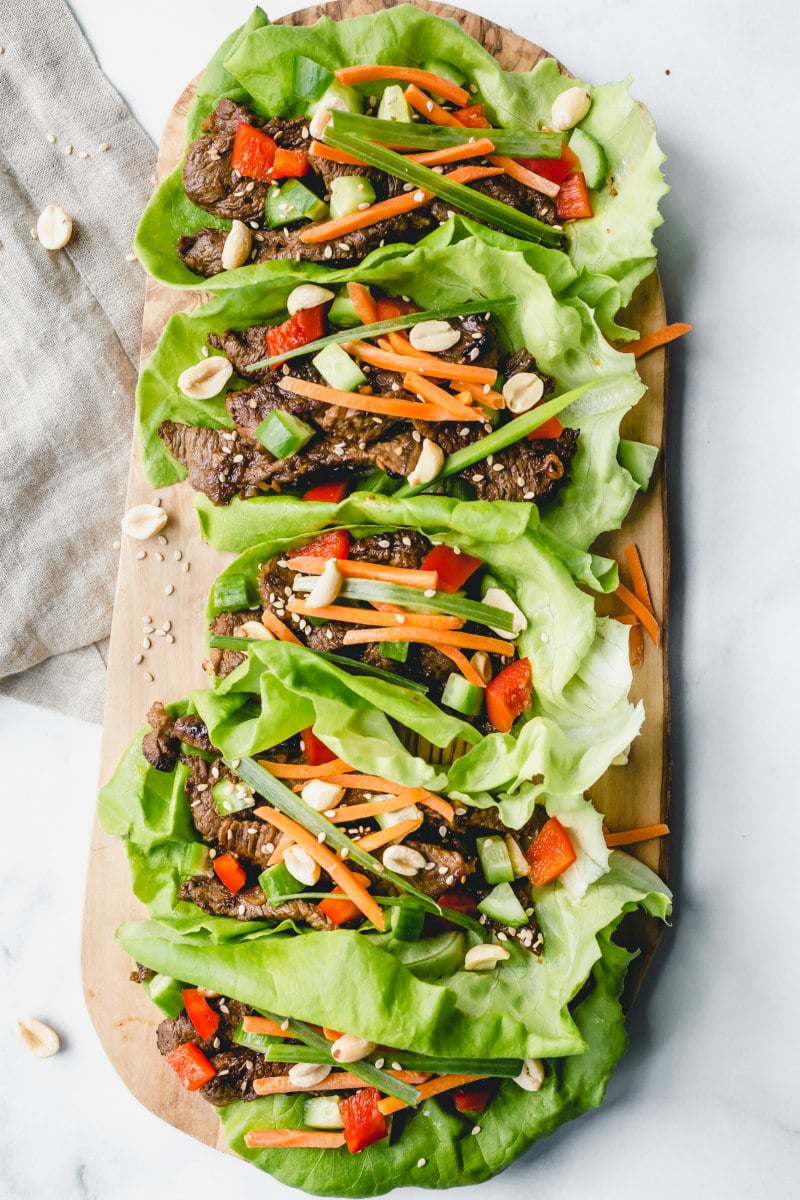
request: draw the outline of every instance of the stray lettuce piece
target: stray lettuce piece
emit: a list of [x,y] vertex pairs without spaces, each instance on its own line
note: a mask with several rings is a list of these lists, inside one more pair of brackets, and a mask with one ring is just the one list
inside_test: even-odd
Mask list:
[[625,439],[620,439],[617,455],[619,462],[629,473],[637,484],[640,491],[647,492],[659,451],[657,447],[647,443],[632,441]]

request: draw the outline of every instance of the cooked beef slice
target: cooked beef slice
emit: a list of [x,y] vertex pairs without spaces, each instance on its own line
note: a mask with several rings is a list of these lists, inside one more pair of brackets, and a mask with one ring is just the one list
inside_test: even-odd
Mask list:
[[275,461],[264,448],[232,431],[185,425],[166,420],[159,427],[159,436],[175,459],[187,469],[190,484],[195,490],[203,492],[216,504],[227,504],[237,493],[246,496],[259,492],[258,483],[267,477],[270,465]]
[[141,983],[148,982],[155,975],[154,971],[140,963],[137,962],[135,970],[131,972],[129,977],[132,982]]
[[492,463],[482,462],[460,473],[461,477],[473,484],[479,500],[534,500],[540,503],[552,498],[566,480],[577,448],[578,432],[567,427],[557,439],[521,440],[495,454]]
[[242,921],[259,920],[280,920],[289,919],[301,924],[307,924],[315,930],[327,930],[335,927],[313,903],[299,900],[292,900],[274,907],[268,904],[261,889],[256,886],[246,888],[236,894],[231,893],[217,878],[193,877],[183,881],[178,892],[179,899],[193,903],[206,912],[216,915],[233,917]]
[[210,740],[207,728],[203,720],[197,714],[188,714],[176,719],[174,723],[174,735],[182,743],[210,753],[214,748]]
[[239,1022],[247,1015],[252,1015],[253,1010],[236,1000],[215,997],[207,999],[209,1004],[219,1015],[220,1019],[216,1033],[210,1039],[203,1039],[198,1033],[185,1010],[176,1017],[163,1020],[159,1025],[156,1032],[157,1047],[162,1055],[166,1055],[186,1042],[192,1042],[206,1053],[217,1049],[213,1042],[218,1041],[220,1045],[230,1044]]
[[157,770],[170,773],[175,767],[180,747],[180,740],[175,737],[173,721],[167,713],[162,702],[154,701],[147,714],[147,719],[152,731],[145,735],[142,742],[142,752],[149,764]]
[[186,267],[195,274],[206,277],[214,276],[222,271],[222,254],[228,230],[223,228],[204,228],[194,233],[183,235],[179,238],[177,245],[177,254]]
[[418,569],[432,547],[431,542],[422,534],[412,529],[391,531],[351,540],[348,558],[355,561],[366,561],[399,568]]
[[320,625],[307,625],[305,629],[300,625],[301,619],[297,614],[288,614],[294,629],[299,635],[304,637],[305,643],[311,650],[338,653],[350,651],[354,657],[359,657],[358,652],[362,647],[347,647],[344,643],[344,636],[352,626],[333,621],[328,621]]
[[244,866],[252,866],[259,872],[265,870],[280,835],[278,830],[268,822],[247,815],[246,811],[224,817],[219,827],[217,838],[221,851],[235,855]]
[[462,885],[462,880],[475,871],[475,860],[466,858],[459,852],[435,843],[414,841],[406,838],[405,845],[416,850],[424,856],[428,863],[434,865],[423,869],[413,879],[414,887],[434,899],[450,888]]
[[[212,619],[209,627],[212,635],[229,637],[236,636],[236,631],[245,623],[252,620],[261,621],[263,609],[258,608],[232,612],[225,612]],[[210,648],[208,662],[215,676],[223,679],[246,659],[245,653],[230,649]]]
[[[478,180],[470,185],[471,189],[479,192],[550,225],[556,224],[556,207],[553,200],[541,193],[504,175],[499,175]],[[455,208],[446,201],[436,198],[431,205],[432,214],[441,224],[455,213],[462,213],[461,209]],[[486,226],[494,227],[488,220]]]
[[523,347],[511,353],[507,356],[503,365],[503,373],[507,380],[517,374],[522,373],[537,374],[544,384],[544,397],[548,396],[554,391],[555,383],[554,379],[538,368],[535,358],[527,349]]
[[185,790],[189,799],[192,822],[203,840],[217,847],[221,852],[232,854],[239,859],[244,867],[256,872],[264,871],[280,832],[269,823],[256,818],[247,810],[227,815],[220,814],[213,796],[213,786],[223,780],[236,778],[235,774],[220,761],[208,762],[195,756],[188,760],[190,772],[185,784]]
[[246,378],[256,378],[261,376],[247,374],[249,367],[268,356],[266,337],[269,326],[252,326],[241,330],[226,330],[220,334],[211,333],[207,339],[209,346],[222,351],[232,364],[235,370]]
[[211,762],[193,755],[188,763],[190,771],[184,786],[190,805],[190,813],[193,824],[204,841],[212,844],[218,840],[219,830],[225,817],[219,813],[212,794],[213,785],[223,779],[231,778],[232,774],[220,761]]

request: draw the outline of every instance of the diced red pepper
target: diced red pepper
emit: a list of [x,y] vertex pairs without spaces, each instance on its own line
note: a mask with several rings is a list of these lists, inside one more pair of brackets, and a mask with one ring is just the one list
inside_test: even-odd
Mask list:
[[378,1108],[379,1093],[377,1089],[369,1087],[357,1090],[339,1103],[340,1114],[344,1124],[343,1133],[349,1151],[353,1154],[357,1153],[372,1144],[383,1139],[387,1134],[387,1120]]
[[560,436],[564,428],[558,417],[552,417],[527,436],[527,440],[532,441],[538,439],[554,439]]
[[309,169],[307,152],[303,149],[288,149],[278,146],[276,150],[272,169],[271,178],[275,180],[292,177],[299,177],[305,175]]
[[467,915],[472,915],[477,913],[477,902],[467,891],[460,889],[451,889],[442,893],[438,900],[439,906]]
[[551,181],[560,184],[572,172],[579,166],[578,158],[565,141],[562,141],[561,157],[547,159],[541,158],[517,159],[521,166]]
[[216,1075],[215,1069],[200,1049],[193,1042],[187,1042],[177,1047],[166,1056],[166,1061],[176,1073],[183,1087],[189,1091],[197,1091]]
[[268,327],[266,335],[267,354],[272,357],[305,345],[322,337],[325,332],[325,313],[326,305],[320,305],[313,308],[302,310],[290,316],[288,320],[279,325]]
[[[342,887],[336,886],[328,897],[319,902],[318,907],[336,926],[341,925],[355,919],[363,917],[363,913],[354,902],[344,896]],[[354,878],[365,887],[369,887],[370,882],[367,877],[355,874]]]
[[562,874],[576,859],[576,853],[568,834],[564,827],[556,817],[550,817],[527,852],[530,869],[530,876],[533,886],[543,886]]
[[303,498],[306,501],[337,503],[343,499],[347,491],[348,485],[347,481],[338,481],[325,484],[318,485],[310,489],[304,493]]
[[329,762],[338,757],[314,734],[313,729],[310,727],[302,731],[301,736],[303,743],[305,760],[308,765],[315,766]]
[[435,571],[438,575],[438,591],[452,593],[460,589],[466,581],[483,562],[478,558],[464,553],[460,553],[448,546],[441,544],[432,548],[423,561],[421,569]]
[[264,132],[244,122],[239,122],[234,139],[231,161],[231,166],[241,176],[266,182],[273,178],[272,170],[277,148],[275,140]]
[[214,872],[221,881],[232,893],[237,894],[242,888],[247,880],[245,871],[237,859],[228,853],[214,858],[213,865]]
[[590,218],[594,215],[583,173],[579,171],[575,171],[566,177],[562,183],[556,201],[557,216],[559,220],[568,220],[586,218]]
[[458,1112],[476,1116],[485,1111],[490,1099],[490,1089],[476,1088],[463,1088],[454,1091],[453,1096],[455,1108]]
[[187,1015],[198,1034],[204,1040],[208,1040],[216,1034],[220,1020],[219,1013],[212,1008],[198,989],[183,989],[182,994]]
[[413,302],[393,297],[385,297],[377,300],[376,305],[378,321],[382,321],[395,318],[399,316],[404,316],[421,310]]
[[457,118],[462,125],[471,128],[489,128],[490,124],[485,115],[483,103],[477,103],[456,110],[453,115]]
[[332,530],[323,534],[312,542],[289,551],[287,558],[291,559],[299,556],[306,557],[310,556],[328,559],[346,559],[349,553],[350,539],[347,530]]
[[487,684],[485,695],[487,716],[494,728],[503,733],[509,732],[516,718],[531,707],[532,701],[531,678],[531,665],[528,658],[521,658],[504,668]]

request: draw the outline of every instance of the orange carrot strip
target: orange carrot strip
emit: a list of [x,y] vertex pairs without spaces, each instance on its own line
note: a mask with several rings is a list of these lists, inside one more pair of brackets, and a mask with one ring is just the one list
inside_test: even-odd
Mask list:
[[345,893],[377,928],[383,931],[385,927],[384,915],[374,900],[345,865],[326,845],[319,843],[315,837],[299,824],[268,805],[255,810],[254,815],[269,822],[295,840],[342,889]]
[[634,593],[641,603],[653,614],[654,610],[638,549],[634,543],[625,548],[625,557],[632,580]]
[[[453,1074],[435,1077],[419,1087],[420,1101],[453,1089],[486,1077]],[[383,1115],[389,1115],[399,1111],[408,1106],[404,1102],[393,1098],[386,1098],[378,1102],[378,1107]]]
[[403,387],[418,396],[420,400],[430,402],[450,413],[458,420],[473,421],[481,416],[474,410],[470,410],[455,397],[429,380],[412,371],[405,374],[403,380]]
[[445,177],[454,182],[465,184],[485,178],[493,177],[504,173],[503,168],[493,167],[485,167],[474,165],[468,165],[447,173]]
[[492,156],[489,161],[504,170],[507,175],[526,186],[554,198],[558,196],[560,189],[559,185],[529,170],[513,159],[505,156]]
[[354,839],[361,848],[367,851],[371,851],[393,842],[400,840],[420,827],[422,823],[422,818],[399,822],[385,829],[381,829],[359,838]]
[[308,152],[312,155],[325,160],[347,165],[367,166],[368,164],[354,156],[344,151],[328,146],[321,142],[312,139]]
[[416,372],[422,375],[451,380],[466,381],[480,385],[493,384],[497,377],[497,371],[493,368],[480,367],[449,362],[442,360],[417,358],[386,353],[363,341],[351,341],[346,347],[360,359],[372,365],[403,373],[410,371]]
[[632,613],[628,613],[624,614],[619,614],[614,616],[613,619],[619,623],[624,625],[633,626],[640,625],[639,617]]
[[[287,604],[288,611],[319,618],[323,620],[338,621],[349,624],[384,627],[386,622],[385,614],[370,609],[350,607],[342,605],[332,605],[317,607],[312,607],[299,597],[291,597]],[[409,614],[407,618],[434,629],[460,629],[465,622],[461,618],[436,614]]]
[[656,824],[616,833],[605,833],[605,840],[608,847],[615,847],[634,844],[640,842],[657,838],[668,835],[670,831],[666,824]]
[[427,70],[390,65],[365,64],[338,69],[334,73],[338,81],[346,87],[376,80],[396,80],[425,88],[462,107],[470,103],[470,93],[451,81]]
[[[422,114],[433,123],[438,125],[463,128],[462,123],[451,113],[438,104],[412,83],[405,89],[404,94],[407,101],[414,109]],[[437,91],[437,94],[444,94]]]
[[274,614],[270,610],[265,609],[262,616],[262,624],[274,634],[277,639],[300,645],[304,643]]
[[244,1031],[254,1033],[262,1034],[284,1038],[292,1036],[279,1025],[265,1017],[251,1016],[245,1016],[242,1021]]
[[332,811],[328,817],[331,822],[337,824],[347,823],[351,821],[358,821],[379,815],[383,813],[390,813],[409,806],[408,796],[403,793],[398,793],[379,800],[351,805],[344,805]]
[[402,641],[427,643],[437,646],[447,645],[465,649],[479,650],[511,657],[515,653],[513,644],[501,639],[449,630],[434,630],[410,626],[400,626],[391,628],[363,630],[349,630],[344,636],[344,644],[352,645],[368,643],[374,641]]
[[411,788],[405,795],[407,803],[418,803],[430,809],[447,821],[452,821],[454,817],[454,810],[452,805],[443,798],[432,793],[422,788]]
[[268,860],[267,865],[269,867],[275,866],[282,862],[286,851],[291,844],[293,844],[293,839],[283,834],[278,839],[275,845],[275,849]]
[[404,797],[404,805],[421,804],[429,808],[447,820],[453,820],[454,811],[449,802],[423,788],[409,788],[377,776],[352,773],[345,775],[329,777],[329,782],[346,788],[393,794]]
[[501,393],[491,390],[486,391],[483,387],[467,381],[455,380],[450,383],[450,387],[459,391],[464,390],[475,400],[481,404],[494,409],[501,409],[505,407],[505,400]]
[[431,193],[417,189],[376,203],[365,209],[356,211],[332,220],[309,226],[300,233],[300,240],[307,244],[315,244],[344,237],[350,233],[360,229],[369,227],[382,221],[413,210],[422,206],[432,199]]
[[467,681],[475,686],[482,688],[486,688],[486,683],[469,660],[461,651],[454,647],[447,647],[441,646],[437,648],[457,666],[459,670]]
[[337,1031],[326,1027],[322,1027],[322,1033],[328,1041],[334,1042],[340,1037],[344,1035],[344,1031]]
[[[443,165],[453,162],[475,157],[484,157],[492,153],[494,146],[489,138],[481,138],[459,146],[449,147],[443,149],[412,154],[407,155],[409,160],[428,166]],[[497,165],[501,165],[498,161]]]
[[641,666],[644,660],[644,633],[642,625],[638,621],[635,625],[631,626],[629,636],[629,662],[632,670],[638,670]]
[[[337,1132],[325,1132],[291,1129],[265,1129],[263,1130],[252,1130],[246,1133],[244,1139],[246,1146],[251,1149],[272,1148],[335,1149],[345,1145],[344,1134]],[[273,1088],[271,1092],[280,1090]],[[283,1090],[298,1090],[293,1088]]]
[[367,286],[358,283],[352,282],[347,285],[348,295],[355,311],[360,320],[365,324],[374,324],[377,320],[377,306]]
[[658,646],[660,639],[660,631],[659,626],[652,612],[624,585],[620,584],[615,592],[617,596],[628,609],[638,617],[654,644]]
[[682,323],[675,323],[645,335],[638,340],[621,347],[622,351],[631,353],[637,358],[684,335],[693,329],[693,325]]
[[267,770],[275,777],[281,779],[303,780],[319,778],[324,778],[330,775],[346,773],[352,770],[343,760],[337,758],[322,764],[315,765],[296,763],[277,763],[262,759],[257,760],[261,766]]
[[415,349],[411,344],[406,334],[399,332],[393,332],[388,334],[386,339],[379,339],[382,341],[387,340],[393,351],[398,354],[413,357],[422,357],[430,360],[434,360],[434,356],[420,350]]
[[[373,579],[391,583],[399,583],[422,589],[438,589],[438,573],[434,571],[397,567],[365,561],[337,559],[336,563],[341,574],[346,578]],[[313,556],[294,555],[291,560],[291,567],[305,574],[322,574],[327,560]]]
[[285,391],[356,411],[363,411],[414,420],[435,421],[449,419],[447,415],[429,405],[412,401],[403,401],[379,395],[346,392],[316,384],[289,376],[283,376],[280,380],[280,387]]

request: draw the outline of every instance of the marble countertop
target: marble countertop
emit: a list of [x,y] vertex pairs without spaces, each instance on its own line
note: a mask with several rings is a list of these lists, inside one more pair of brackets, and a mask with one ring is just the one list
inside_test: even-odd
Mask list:
[[[800,1175],[800,1058],[796,1014],[800,972],[796,928],[799,894],[796,746],[800,725],[796,623],[800,554],[800,488],[794,440],[800,433],[795,381],[798,338],[796,198],[800,179],[792,120],[798,118],[793,76],[800,21],[794,4],[680,0],[664,5],[568,0],[548,7],[521,0],[461,0],[554,51],[577,74],[599,81],[635,76],[635,90],[657,119],[671,186],[658,239],[670,319],[692,320],[696,332],[672,354],[669,431],[672,554],[673,876],[678,908],[630,1020],[630,1046],[600,1110],[567,1127],[479,1192],[485,1200],[509,1200],[518,1187],[543,1200],[726,1197],[794,1197]],[[0,1032],[4,1085],[0,1091],[0,1196],[5,1200],[140,1200],[143,1192],[183,1200],[217,1187],[241,1196],[290,1194],[278,1184],[163,1125],[130,1096],[107,1062],[84,1009],[79,968],[80,923],[100,745],[100,729],[0,698],[4,846],[0,874]],[[180,89],[251,6],[249,1],[142,0],[128,12],[99,0],[75,0],[73,7],[105,70],[155,140]],[[15,1019],[30,1012],[51,1022],[63,1036],[64,1052],[45,1063],[31,1057],[14,1036]],[[294,5],[265,4],[272,16]]]

